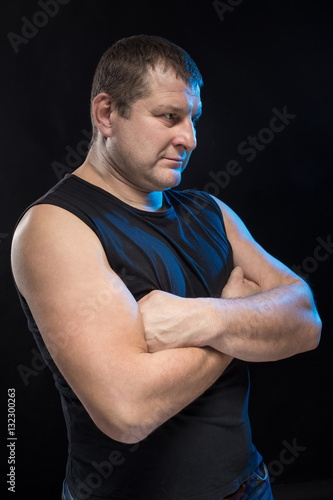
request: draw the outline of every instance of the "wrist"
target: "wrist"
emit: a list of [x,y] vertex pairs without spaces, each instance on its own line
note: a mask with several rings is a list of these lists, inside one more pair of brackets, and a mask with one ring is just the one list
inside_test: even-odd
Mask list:
[[221,315],[222,299],[218,298],[198,298],[195,307],[195,319],[197,326],[197,346],[200,347],[209,346],[214,348],[215,340],[222,330],[222,320],[223,316]]

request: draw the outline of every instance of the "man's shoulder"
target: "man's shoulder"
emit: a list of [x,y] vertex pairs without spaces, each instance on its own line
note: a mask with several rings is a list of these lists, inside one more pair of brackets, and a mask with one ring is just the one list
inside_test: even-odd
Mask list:
[[69,212],[55,205],[45,203],[30,206],[24,213],[18,222],[14,231],[13,242],[21,247],[21,245],[29,247],[32,252],[36,247],[41,247],[44,241],[58,239],[59,241],[71,232],[80,230],[79,221]]
[[65,200],[68,199],[68,193],[74,188],[72,188],[69,175],[65,177],[55,184],[40,196],[28,205],[20,215],[17,221],[15,229],[16,233],[23,228],[27,229],[30,231],[47,226],[51,226],[55,223],[57,228],[63,220],[75,220],[69,210],[66,210],[66,205]]

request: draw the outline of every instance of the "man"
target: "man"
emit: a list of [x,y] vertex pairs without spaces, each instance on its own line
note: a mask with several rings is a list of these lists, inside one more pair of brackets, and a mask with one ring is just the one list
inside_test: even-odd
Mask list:
[[321,325],[309,288],[303,281],[259,246],[233,211],[220,201],[205,193],[173,190],[178,184],[196,144],[195,123],[201,112],[200,89],[202,81],[198,68],[185,51],[160,37],[136,36],[118,41],[103,55],[95,73],[91,101],[93,139],[86,161],[25,212],[18,225],[13,240],[12,267],[21,302],[36,340],[53,373],[60,393],[68,430],[69,454],[62,499],[181,500],[220,500],[224,498],[272,499],[269,480],[262,458],[252,443],[247,411],[248,391],[247,361],[273,361],[312,349],[318,345]]

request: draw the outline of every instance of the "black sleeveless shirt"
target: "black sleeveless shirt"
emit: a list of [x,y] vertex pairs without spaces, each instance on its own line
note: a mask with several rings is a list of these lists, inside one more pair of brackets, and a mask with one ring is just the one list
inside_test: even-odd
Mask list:
[[[237,489],[258,466],[261,457],[252,443],[248,412],[248,399],[249,381],[247,364],[235,359],[218,380],[201,396],[139,443],[132,445],[118,442],[108,437],[97,428],[82,405],[57,368],[46,348],[25,299],[19,294],[21,303],[28,320],[29,327],[47,364],[52,371],[60,395],[67,427],[69,444],[66,478],[73,495],[80,500],[220,500]],[[133,208],[102,189],[72,175],[68,175],[45,195],[33,204],[52,204],[66,209],[81,219],[96,233],[102,244],[111,267],[122,279],[137,301],[152,290],[158,289],[183,297],[219,297],[233,267],[232,249],[227,239],[222,214],[217,204],[207,193],[190,190],[181,191],[169,190],[163,193],[166,210],[162,212],[149,212]]]

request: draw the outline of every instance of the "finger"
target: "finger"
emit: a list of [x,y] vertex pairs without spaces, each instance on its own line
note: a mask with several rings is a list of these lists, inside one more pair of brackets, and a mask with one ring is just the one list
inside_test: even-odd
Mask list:
[[239,281],[243,282],[244,278],[244,274],[243,270],[240,266],[236,266],[232,271],[229,277],[229,281],[239,282]]

